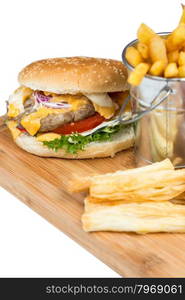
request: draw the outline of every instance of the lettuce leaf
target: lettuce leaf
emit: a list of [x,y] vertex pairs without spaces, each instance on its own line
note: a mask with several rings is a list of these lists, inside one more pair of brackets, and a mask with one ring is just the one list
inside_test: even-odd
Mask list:
[[79,150],[80,151],[84,150],[86,146],[90,143],[95,142],[101,142],[110,141],[116,133],[117,133],[122,129],[129,126],[121,125],[117,125],[113,127],[107,127],[103,128],[92,134],[87,136],[83,136],[78,133],[74,133],[70,135],[64,135],[59,139],[55,139],[51,141],[43,141],[43,144],[49,148],[57,152],[60,149],[65,149],[65,151],[72,154],[76,154]]

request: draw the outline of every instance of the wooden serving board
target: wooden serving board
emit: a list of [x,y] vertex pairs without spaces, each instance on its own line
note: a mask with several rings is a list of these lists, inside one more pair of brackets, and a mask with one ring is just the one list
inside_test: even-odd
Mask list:
[[164,234],[166,233],[155,234],[139,235],[131,233],[114,233],[108,232],[86,233],[82,230],[81,221],[81,216],[83,212],[83,194],[78,194],[71,195],[67,191],[67,187],[73,175],[85,176],[94,173],[101,173],[113,171],[120,169],[129,168],[134,166],[134,157],[132,151],[124,151],[120,153],[114,158],[75,161],[51,158],[41,158],[25,152],[17,147],[12,140],[7,130],[0,131],[0,185],[13,194],[27,205],[69,236],[117,272],[124,277],[185,277],[185,234]]

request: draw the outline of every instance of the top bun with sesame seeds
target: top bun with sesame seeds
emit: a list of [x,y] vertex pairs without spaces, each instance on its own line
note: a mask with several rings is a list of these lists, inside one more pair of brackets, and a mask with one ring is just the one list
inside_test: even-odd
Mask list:
[[85,57],[68,57],[64,58],[52,58],[36,61],[25,67],[19,74],[18,79],[21,85],[28,87],[34,90],[40,90],[59,94],[96,93],[103,93],[124,91],[128,89],[126,82],[127,80],[127,72],[126,68],[121,61],[108,59]]

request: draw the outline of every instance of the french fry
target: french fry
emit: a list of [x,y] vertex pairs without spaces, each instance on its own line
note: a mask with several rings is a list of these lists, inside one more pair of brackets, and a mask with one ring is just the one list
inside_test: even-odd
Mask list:
[[147,73],[150,67],[150,65],[146,63],[142,63],[138,64],[135,68],[134,71],[131,72],[128,79],[128,83],[135,86],[138,86],[141,82],[143,78]]
[[144,59],[148,59],[149,57],[149,50],[147,45],[143,43],[139,42],[137,45],[137,49],[143,58]]
[[149,73],[153,76],[161,76],[163,74],[165,67],[165,63],[163,61],[159,60],[155,62],[154,62],[151,67],[149,71]]
[[147,202],[139,203],[135,202],[129,203],[114,201],[114,203],[106,202],[99,204],[93,203],[90,197],[85,198],[85,211],[82,218],[83,229],[88,232],[97,231],[124,231],[128,232],[129,231],[136,232],[141,234],[149,232],[185,232],[185,205],[178,204],[172,203],[168,201],[155,203],[156,202]]
[[142,23],[139,28],[137,32],[137,35],[139,42],[146,44],[146,45],[149,44],[150,41],[152,37],[157,36],[157,35],[151,28],[146,25],[147,24]]
[[179,50],[180,47],[179,46],[175,46],[173,45],[170,37],[172,36],[170,34],[169,36],[165,41],[165,45],[168,53],[173,52],[171,51]]
[[185,78],[185,65],[181,66],[180,66],[178,70],[179,70],[179,74],[178,72],[179,77],[184,78]]
[[180,19],[179,24],[185,24],[185,5],[181,4],[182,6],[183,11]]
[[185,65],[185,52],[183,51],[182,50],[179,54],[179,57],[178,62],[179,66]]
[[175,51],[173,50],[178,50],[183,44],[185,41],[185,24],[180,24],[168,37],[166,41],[166,45],[168,52]]
[[168,62],[170,63],[174,62],[177,63],[179,58],[179,51],[177,50],[173,51],[172,51],[167,54],[168,58]]
[[171,78],[175,77],[174,78],[178,77],[178,71],[177,64],[175,63],[169,63],[165,69],[164,74],[165,77],[167,78]]
[[149,43],[149,49],[150,57],[153,63],[154,62],[159,61],[159,60],[164,62],[164,64],[167,64],[168,60],[167,57],[167,53],[164,40],[160,37],[158,36],[156,36],[152,38]]
[[143,61],[142,57],[138,50],[134,47],[129,47],[128,49],[127,47],[126,55],[125,55],[127,60],[129,63],[130,64],[134,67],[135,67],[140,63]]
[[92,176],[95,176],[97,175],[91,175],[91,176],[81,177],[78,176],[74,176],[72,180],[70,182],[67,189],[68,189],[69,193],[79,192],[83,192],[89,189],[90,183],[91,185],[91,180]]
[[146,174],[150,172],[155,172],[167,170],[174,170],[174,166],[173,165],[169,159],[166,159],[160,162],[157,162],[147,166],[133,169],[121,170],[118,171],[113,173],[109,173],[102,175],[94,175],[83,177],[75,176],[71,182],[68,188],[68,191],[71,192],[81,192],[85,191],[89,189],[93,180],[96,179],[101,181],[102,177],[112,177],[120,175],[130,172],[137,174],[141,174],[145,173]]
[[136,174],[134,170],[125,171],[124,174],[117,174],[117,176],[109,177],[103,176],[96,177],[92,180],[90,188],[90,196],[93,198],[99,199],[100,202],[107,200],[115,200],[134,201],[138,202],[147,201],[167,201],[179,195],[185,191],[185,170],[166,170],[162,171],[145,173],[141,172]]
[[184,41],[180,48],[180,51],[184,51],[185,53],[185,43]]

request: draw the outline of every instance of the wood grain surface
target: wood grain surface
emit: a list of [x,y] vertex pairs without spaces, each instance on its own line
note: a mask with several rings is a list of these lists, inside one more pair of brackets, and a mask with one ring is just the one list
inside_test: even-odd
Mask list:
[[163,233],[155,234],[139,235],[131,233],[113,233],[109,232],[85,233],[82,228],[80,219],[83,211],[83,201],[84,195],[80,194],[76,194],[72,195],[67,192],[67,187],[73,176],[85,176],[91,174],[108,172],[128,168],[134,167],[134,156],[132,151],[125,151],[119,154],[114,158],[75,161],[52,158],[40,158],[23,151],[15,145],[7,130],[0,131],[0,185],[13,194],[31,208],[73,239],[117,272],[124,277],[185,277],[185,234],[167,234]]

